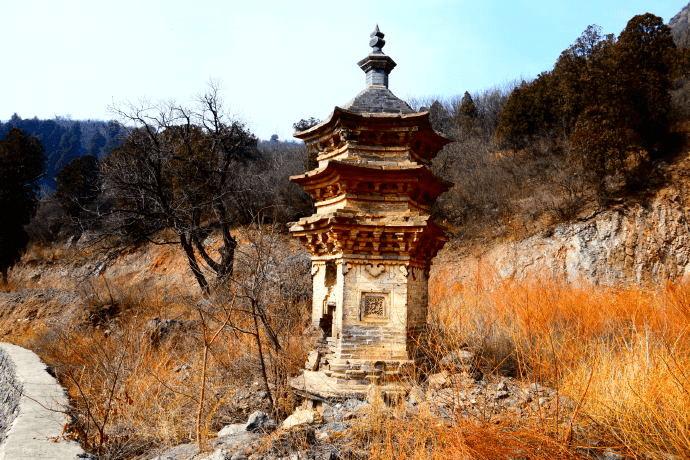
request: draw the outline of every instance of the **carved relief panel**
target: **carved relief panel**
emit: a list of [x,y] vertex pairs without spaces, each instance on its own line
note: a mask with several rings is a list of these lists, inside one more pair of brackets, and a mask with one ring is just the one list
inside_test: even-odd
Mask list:
[[364,321],[371,320],[384,320],[388,319],[389,305],[388,293],[376,292],[365,292],[361,294],[360,316],[360,320]]

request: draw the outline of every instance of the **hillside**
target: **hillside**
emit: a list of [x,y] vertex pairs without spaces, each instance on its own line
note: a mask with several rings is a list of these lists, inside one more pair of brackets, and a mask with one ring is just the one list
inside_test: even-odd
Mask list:
[[674,40],[677,46],[682,47],[690,47],[690,3],[670,20],[668,24],[671,28]]
[[[367,408],[344,415],[327,412],[308,427],[278,432],[258,443],[263,452],[304,453],[304,437],[313,429],[325,433],[308,445],[324,451],[355,452],[370,458],[394,458],[419,458],[419,446],[429,446],[451,458],[472,448],[470,458],[498,458],[526,451],[538,458],[604,458],[600,454],[668,453],[672,455],[690,453],[690,447],[681,442],[689,419],[686,384],[676,379],[686,371],[690,354],[682,335],[690,313],[686,283],[672,283],[646,291],[583,285],[577,287],[542,277],[544,265],[522,281],[493,276],[488,255],[477,265],[459,256],[458,242],[452,242],[440,253],[431,271],[430,290],[431,355],[444,358],[460,351],[474,357],[469,374],[440,373],[418,376],[408,403],[393,411]],[[32,247],[11,271],[9,292],[0,293],[0,339],[29,347],[47,361],[70,392],[74,417],[66,435],[81,441],[88,451],[110,458],[147,458],[167,452],[179,459],[200,458],[194,445],[166,450],[181,443],[191,443],[198,428],[211,447],[226,445],[213,437],[227,423],[244,423],[251,412],[269,409],[269,393],[276,403],[278,421],[292,412],[296,400],[279,379],[302,368],[311,340],[307,332],[311,281],[307,254],[289,235],[255,229],[235,229],[239,242],[238,287],[204,299],[179,248],[147,244],[122,250],[78,242]],[[259,281],[268,295],[261,302],[277,302],[269,315],[282,323],[280,351],[268,350],[271,380],[268,391],[261,385],[260,366],[252,336],[238,332],[249,327],[236,296]],[[197,425],[198,400],[206,334],[223,331],[209,346],[202,425]],[[267,243],[272,250],[267,278],[257,278],[250,267]],[[639,418],[656,405],[661,404],[666,418]],[[664,436],[634,438],[635,431],[664,430]],[[663,192],[656,199],[664,204],[671,192]],[[669,214],[682,223],[675,213],[686,208],[677,206]],[[232,328],[218,329],[230,317]],[[631,348],[614,348],[623,339]],[[650,224],[644,234],[654,241]],[[597,356],[595,373],[590,354]]]
[[572,282],[581,281],[591,284],[656,286],[666,281],[683,282],[690,276],[690,204],[686,198],[690,190],[690,151],[686,151],[670,164],[663,162],[658,164],[653,180],[657,185],[646,192],[620,200],[605,209],[591,210],[569,222],[551,224],[526,237],[502,239],[490,244],[458,241],[452,242],[443,255],[448,261],[457,260],[458,273],[464,273],[464,277],[472,277],[479,266],[501,279],[522,279],[545,276]]
[[57,117],[49,120],[29,119],[23,119],[15,113],[12,118],[4,123],[0,122],[0,139],[3,139],[11,128],[18,128],[30,135],[36,136],[41,142],[45,150],[46,160],[46,173],[39,183],[40,187],[46,191],[54,191],[57,185],[55,177],[70,161],[88,154],[101,158],[121,143],[122,127],[112,121],[108,122],[92,120],[74,120]]

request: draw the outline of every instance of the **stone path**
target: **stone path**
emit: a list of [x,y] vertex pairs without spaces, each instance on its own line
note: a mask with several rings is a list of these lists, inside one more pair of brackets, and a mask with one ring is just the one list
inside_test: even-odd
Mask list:
[[[0,343],[0,349],[5,357],[10,359],[14,366],[14,382],[22,388],[18,414],[9,427],[5,439],[0,446],[0,460],[48,459],[66,460],[79,458],[83,451],[78,443],[62,439],[63,428],[69,419],[64,412],[68,402],[64,390],[46,370],[46,365],[32,351],[7,343]],[[8,382],[12,379],[2,378]]]

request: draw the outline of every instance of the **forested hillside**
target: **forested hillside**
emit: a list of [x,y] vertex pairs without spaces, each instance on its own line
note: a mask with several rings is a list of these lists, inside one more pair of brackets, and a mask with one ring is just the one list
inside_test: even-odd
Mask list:
[[122,142],[123,129],[118,123],[111,121],[107,122],[95,120],[75,120],[59,117],[47,120],[41,120],[35,117],[30,119],[23,119],[15,113],[6,123],[0,122],[0,140],[13,128],[18,128],[27,134],[36,136],[44,147],[47,160],[45,174],[39,183],[41,188],[46,191],[53,191],[57,188],[56,176],[63,168],[73,160],[88,154],[101,158]]
[[690,4],[686,5],[680,12],[671,19],[668,24],[671,29],[675,43],[679,47],[690,47]]
[[456,235],[466,240],[481,238],[520,238],[552,225],[607,208],[623,200],[639,198],[660,185],[663,180],[659,167],[674,160],[686,140],[690,102],[689,70],[690,64],[688,48],[675,46],[672,29],[657,16],[646,14],[633,17],[618,36],[606,34],[597,26],[591,25],[562,53],[552,69],[532,80],[446,101],[433,101],[429,108],[435,128],[458,140],[446,147],[434,162],[436,174],[455,183],[455,187],[439,200],[436,213],[451,225]]

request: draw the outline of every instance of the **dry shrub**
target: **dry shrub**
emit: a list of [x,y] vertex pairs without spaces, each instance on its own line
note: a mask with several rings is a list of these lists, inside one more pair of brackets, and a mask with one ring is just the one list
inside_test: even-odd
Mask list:
[[[162,345],[156,345],[151,336],[151,321],[159,310],[154,292],[150,298],[139,296],[130,291],[123,293],[111,289],[110,293],[100,293],[97,299],[110,298],[111,305],[123,305],[121,310],[108,309],[109,314],[87,315],[82,323],[52,328],[36,339],[31,345],[55,371],[62,384],[67,388],[73,411],[73,422],[70,427],[71,434],[81,442],[86,450],[99,454],[104,458],[124,458],[139,454],[152,447],[188,440],[191,427],[196,383],[193,378],[198,354],[194,331],[174,331]],[[92,301],[89,307],[91,311],[103,312],[102,306]]]
[[[74,422],[70,426],[71,435],[80,440],[86,449],[105,458],[129,458],[156,447],[196,441],[203,445],[210,433],[231,422],[244,421],[233,416],[247,417],[232,408],[232,396],[241,388],[256,380],[258,365],[253,342],[250,336],[228,327],[222,321],[222,308],[210,301],[179,304],[177,312],[173,308],[164,320],[160,319],[161,306],[156,295],[140,297],[137,302],[135,292],[120,293],[112,290],[95,295],[83,322],[64,328],[52,328],[33,340],[29,347],[39,350],[43,359],[52,366],[60,380],[67,387],[73,409]],[[303,357],[305,352],[295,343],[287,343],[282,355],[272,354],[270,372],[271,381],[285,381],[277,378],[278,372],[294,372],[292,352]],[[270,388],[282,410],[292,410],[295,401],[289,401],[287,389],[275,385]],[[206,363],[204,367],[204,330],[208,346]],[[217,340],[207,340],[218,331]],[[202,315],[206,330],[201,326]]]
[[369,451],[358,458],[385,459],[485,459],[510,458],[553,459],[567,459],[580,458],[560,442],[529,428],[521,427],[514,421],[507,421],[497,424],[489,424],[469,419],[461,419],[448,423],[433,417],[424,407],[415,413],[405,412],[404,408],[390,409],[374,404],[361,419],[357,421],[353,427],[353,441],[359,448],[360,455],[362,446]]
[[432,279],[430,298],[432,317],[447,335],[457,334],[456,344],[476,349],[485,362],[497,372],[502,372],[500,364],[513,360],[521,377],[549,385],[572,401],[553,421],[550,434],[566,441],[602,447],[613,446],[635,456],[645,454],[654,457],[668,454],[683,457],[690,455],[690,325],[690,284],[672,283],[655,290],[645,290],[638,287],[611,287],[571,284],[554,280],[494,281],[484,278],[459,283],[446,273]]
[[492,272],[490,268],[482,266],[475,269],[473,278],[459,281],[451,264],[447,264],[442,268],[433,271],[430,279],[429,298],[429,329],[432,334],[429,341],[431,347],[435,348],[432,355],[440,358],[443,354],[455,349],[462,348],[468,349],[476,354],[484,371],[488,373],[503,367],[504,373],[514,374],[515,350],[513,341],[504,325],[505,313],[495,306],[491,299]]
[[[259,328],[258,336],[266,348],[264,362],[276,413],[291,412],[296,402],[287,387],[287,377],[303,365],[307,349],[297,337],[302,333],[310,299],[294,286],[301,286],[300,276],[310,273],[307,266],[297,271],[302,264],[276,240],[286,236],[273,235],[273,246],[266,248],[268,234],[259,232],[264,240],[250,234],[238,248],[242,262],[229,286],[218,286],[217,295],[210,297],[193,296],[186,292],[148,290],[121,280],[100,276],[82,285],[81,300],[84,304],[75,321],[48,324],[40,332],[29,337],[18,337],[24,345],[36,351],[53,369],[70,396],[73,420],[68,428],[71,436],[80,440],[86,450],[103,458],[131,458],[153,448],[194,441],[203,448],[209,435],[226,424],[244,421],[249,411],[270,409],[260,397],[253,398],[256,407],[237,409],[232,398],[239,391],[247,391],[258,378],[261,365],[256,348],[256,338],[250,333],[253,317],[247,314],[249,301],[257,302],[280,342],[278,350],[271,347],[266,328]],[[268,262],[256,262],[260,245],[274,257]],[[283,284],[288,277],[291,285]]]

